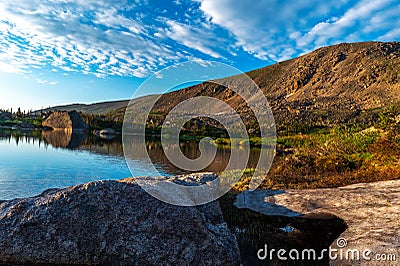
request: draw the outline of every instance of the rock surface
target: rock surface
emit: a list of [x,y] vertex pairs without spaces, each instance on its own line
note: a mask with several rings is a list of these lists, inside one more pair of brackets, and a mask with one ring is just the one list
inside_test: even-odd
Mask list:
[[114,129],[108,128],[106,129],[100,130],[99,134],[102,135],[116,135],[116,133]]
[[64,112],[60,112],[56,111],[47,118],[42,124],[43,128],[44,127],[55,129],[61,129],[73,131],[83,131],[87,129],[88,129],[88,125],[86,123],[80,115],[80,114],[75,111]]
[[[357,249],[361,251],[368,249],[372,251],[371,258],[377,254],[395,254],[397,258],[397,266],[400,259],[400,234],[399,229],[400,207],[400,180],[395,180],[372,183],[366,183],[337,188],[327,189],[293,190],[281,191],[261,190],[251,191],[246,191],[238,195],[235,204],[238,208],[248,208],[268,215],[299,216],[304,214],[323,213],[331,213],[345,220],[349,228],[337,239],[344,238],[347,240],[346,250],[353,249]],[[377,265],[375,261],[344,261],[337,260],[330,263],[333,265],[373,265]],[[331,246],[331,248],[338,248],[335,240]],[[377,264],[380,265],[392,265],[393,262],[386,261],[385,264]]]
[[97,136],[98,137],[103,138],[101,139],[111,140],[115,138],[117,134],[115,130],[111,128],[105,128],[107,129],[98,130],[94,130],[93,129],[92,134]]
[[[321,48],[303,56],[282,62],[246,73],[263,91],[274,114],[277,130],[286,130],[289,125],[304,127],[325,126],[332,126],[337,124],[370,123],[378,119],[377,113],[371,110],[385,109],[400,102],[400,73],[397,67],[400,63],[400,42],[385,43],[377,42],[367,42],[365,43],[345,43]],[[159,113],[169,113],[175,106],[189,99],[200,96],[206,96],[222,100],[230,105],[241,117],[246,127],[257,132],[256,119],[248,103],[228,88],[241,89],[235,81],[225,87],[211,82],[207,82],[169,93],[162,96],[153,107],[152,111]],[[140,111],[148,102],[140,98],[131,102],[132,110]],[[223,127],[211,119],[201,118],[196,122],[203,122],[218,128]],[[158,116],[153,116],[152,121],[154,126],[159,126],[164,121]],[[116,116],[123,120],[125,109],[116,110]],[[254,100],[256,104],[264,105],[262,98]],[[198,126],[193,125],[193,130]],[[241,93],[246,94],[246,90]]]
[[51,189],[36,197],[0,202],[0,263],[27,264],[31,263],[76,264],[131,265],[234,265],[239,263],[239,251],[236,239],[230,232],[222,217],[221,209],[216,201],[200,207],[180,207],[167,204],[157,200],[146,193],[132,180],[122,181],[98,181],[63,189]]

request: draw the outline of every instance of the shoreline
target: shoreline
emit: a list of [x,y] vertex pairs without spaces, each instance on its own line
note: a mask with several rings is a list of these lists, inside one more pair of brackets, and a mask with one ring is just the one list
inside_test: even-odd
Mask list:
[[[400,180],[356,184],[348,187],[341,187],[334,189],[303,189],[282,191],[266,190],[247,191],[241,193],[230,191],[217,201],[221,207],[223,217],[230,230],[236,237],[241,254],[241,262],[245,265],[264,265],[264,261],[258,261],[256,253],[266,243],[270,249],[293,249],[300,250],[312,248],[319,251],[335,244],[335,240],[342,236],[351,241],[359,235],[366,235],[353,229],[358,227],[358,223],[351,220],[347,214],[351,214],[347,209],[366,211],[370,210],[376,212],[375,208],[380,205],[370,205],[366,202],[352,200],[342,193],[354,193],[362,198],[365,193],[372,193],[374,188],[386,189],[384,187],[397,185],[398,190],[390,189],[393,196],[382,194],[381,190],[376,191],[381,197],[400,197]],[[251,206],[263,206],[265,196],[243,203],[243,194],[255,195],[273,193],[278,198],[280,193],[290,193],[287,195],[307,195],[314,192],[328,202],[331,194],[341,198],[343,202],[335,207],[338,211],[342,206],[345,214],[324,208],[320,199],[311,197],[311,201],[304,200],[309,205],[302,205],[296,199],[293,203],[314,208],[317,212],[310,212],[276,200],[266,211]],[[0,201],[0,210],[5,203],[22,201],[37,200],[48,194],[53,195],[65,190],[73,190],[78,187],[88,187],[92,184],[105,182],[122,183],[135,183],[134,178],[116,180],[114,181],[97,181],[60,189],[49,189],[36,196],[25,199],[16,199],[9,201]],[[281,212],[276,207],[281,204],[300,213],[299,215],[291,216]],[[367,244],[371,245],[374,241],[370,237],[356,243],[358,248],[365,248]],[[378,220],[369,216],[371,227],[364,223],[363,228],[374,228],[373,224]],[[346,200],[351,203],[357,203],[362,204],[355,208],[348,206]],[[314,265],[315,261],[307,260],[302,262],[302,265]],[[290,264],[283,264],[275,258],[274,265],[292,265]],[[389,217],[392,214],[388,211],[378,212]],[[383,224],[379,222],[380,226],[393,227],[393,224]],[[325,258],[321,263],[333,263]],[[185,179],[185,174],[178,179]],[[301,196],[302,200],[309,196]],[[320,203],[314,205],[313,200]],[[279,212],[271,212],[274,208]],[[382,239],[375,242],[380,244]],[[396,237],[400,241],[400,236]],[[391,241],[385,237],[386,241]]]

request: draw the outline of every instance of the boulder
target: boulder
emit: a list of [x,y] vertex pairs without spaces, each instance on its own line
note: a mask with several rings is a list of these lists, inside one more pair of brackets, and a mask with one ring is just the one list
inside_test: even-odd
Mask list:
[[239,263],[239,251],[235,236],[229,230],[222,217],[222,213],[218,203],[214,202],[199,207],[184,207],[171,205],[160,201],[150,196],[133,181],[128,179],[121,181],[98,181],[63,189],[50,189],[35,197],[2,202],[0,206],[0,264],[90,264],[113,265],[235,265]]
[[[344,250],[357,250],[362,252],[368,249],[372,251],[372,258],[377,254],[395,255],[398,261],[400,257],[400,234],[399,230],[400,204],[400,180],[358,184],[338,188],[276,191],[268,190],[246,191],[238,195],[234,206],[240,208],[247,208],[267,215],[280,216],[290,216],[317,215],[323,213],[328,213],[336,215],[345,221],[348,227],[330,247],[337,249],[337,244],[345,245]],[[376,265],[374,260],[369,261],[361,259],[354,261],[331,260],[330,265]],[[392,261],[385,261],[386,265],[399,265]]]
[[57,111],[52,114],[44,121],[43,120],[42,126],[46,128],[59,129],[67,130],[72,131],[84,131],[88,129],[88,126],[79,113],[75,111],[63,112],[62,112]]
[[100,130],[99,134],[102,135],[106,135],[104,136],[111,135],[116,135],[116,133],[114,129],[108,128],[106,129]]

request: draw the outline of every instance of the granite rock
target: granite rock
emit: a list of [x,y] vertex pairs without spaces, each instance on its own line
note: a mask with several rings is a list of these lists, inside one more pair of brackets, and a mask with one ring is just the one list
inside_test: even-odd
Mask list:
[[399,229],[400,207],[400,180],[394,180],[371,183],[357,184],[338,188],[280,191],[266,190],[246,191],[238,195],[234,206],[241,208],[246,208],[269,215],[298,216],[322,213],[330,213],[342,218],[349,228],[332,243],[331,248],[338,248],[337,241],[344,238],[347,242],[343,250],[358,250],[362,252],[368,249],[372,251],[371,255],[372,259],[377,254],[396,255],[397,262],[386,261],[382,264],[377,263],[377,261],[357,260],[349,261],[331,260],[331,265],[398,265],[400,258],[400,234]]
[[150,196],[132,180],[127,179],[123,181],[98,181],[62,189],[50,189],[36,197],[0,202],[0,263],[23,264],[40,263],[51,264],[88,264],[121,265],[234,265],[239,264],[239,251],[235,236],[229,230],[222,217],[222,213],[218,203],[214,202],[199,207],[183,207],[171,205],[160,201]]

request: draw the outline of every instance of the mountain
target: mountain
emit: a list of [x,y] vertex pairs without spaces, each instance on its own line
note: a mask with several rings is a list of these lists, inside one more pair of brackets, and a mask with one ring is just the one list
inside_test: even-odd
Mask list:
[[74,104],[58,106],[51,107],[43,110],[44,111],[72,111],[74,110],[78,112],[97,114],[105,114],[109,112],[111,112],[122,107],[126,107],[128,105],[129,101],[130,100],[122,100],[120,101],[115,101],[103,102],[91,104]]
[[[362,43],[342,44],[321,48],[315,51],[297,58],[282,62],[256,70],[247,73],[251,79],[257,83],[268,100],[275,117],[278,129],[283,129],[288,127],[327,126],[340,123],[367,123],[376,118],[378,112],[392,105],[400,105],[400,43],[396,42],[387,43],[375,42]],[[254,116],[242,98],[229,89],[210,82],[205,83],[163,95],[153,109],[156,113],[167,113],[175,106],[186,99],[201,95],[220,99],[231,105],[242,117],[246,125],[251,127],[254,123]]]
[[[393,105],[400,105],[400,42],[366,42],[362,43],[344,43],[318,49],[308,54],[246,73],[259,86],[268,100],[273,111],[278,129],[292,126],[296,127],[311,126],[323,126],[341,123],[367,123],[377,117],[377,112]],[[254,124],[254,115],[251,110],[239,95],[227,88],[210,82],[206,82],[195,86],[168,93],[162,96],[152,110],[158,114],[165,114],[179,103],[187,99],[201,95],[220,99],[231,105],[242,117],[246,125],[250,127]],[[71,106],[67,108],[80,108],[79,111],[97,113],[114,110],[111,114],[122,119],[127,101],[120,101],[84,106]],[[134,101],[135,106],[139,109],[149,102],[141,98]]]

